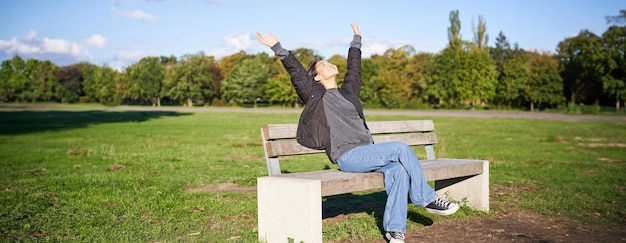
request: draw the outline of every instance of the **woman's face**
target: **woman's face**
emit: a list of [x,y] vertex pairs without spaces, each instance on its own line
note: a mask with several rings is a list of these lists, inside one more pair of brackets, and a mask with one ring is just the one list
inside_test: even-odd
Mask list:
[[317,76],[320,78],[325,80],[337,75],[338,75],[338,71],[337,66],[336,66],[332,64],[327,61],[320,61],[315,64],[315,67],[317,72]]

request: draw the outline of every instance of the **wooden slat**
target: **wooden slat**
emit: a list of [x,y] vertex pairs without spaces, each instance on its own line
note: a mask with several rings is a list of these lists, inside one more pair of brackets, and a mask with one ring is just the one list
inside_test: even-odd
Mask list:
[[[432,120],[405,120],[401,121],[375,121],[366,123],[372,134],[393,133],[416,132],[423,132],[434,131],[434,124]],[[296,137],[297,124],[268,124],[263,127],[264,136],[266,140],[291,139]]]
[[267,156],[270,157],[287,156],[304,154],[308,154],[321,153],[325,150],[316,150],[307,148],[301,145],[294,139],[288,140],[266,141]]
[[[296,139],[290,139],[286,140],[266,141],[267,156],[269,157],[288,156],[306,154],[322,153],[324,150],[315,150],[307,148],[297,143]],[[400,134],[378,135],[374,136],[375,143],[380,143],[394,141],[401,141],[406,143],[409,145],[414,145],[437,144],[437,138],[434,132],[428,133],[410,133]]]
[[268,124],[264,126],[263,127],[264,138],[267,140],[286,139],[296,138],[296,136],[297,124]]
[[432,120],[404,120],[402,121],[384,121],[368,122],[367,124],[372,134],[391,133],[418,132],[425,132],[434,131],[434,124]]
[[407,133],[397,134],[381,135],[377,135],[373,136],[375,143],[381,143],[395,141],[401,141],[406,143],[411,146],[416,145],[422,145],[435,144],[438,142],[435,132],[428,132],[426,133]]
[[[290,177],[321,180],[322,186],[322,196],[326,196],[342,194],[374,189],[384,189],[384,179],[382,174],[373,172],[369,173],[352,173],[342,172],[338,170],[324,170],[322,171],[316,171],[285,174],[277,175],[283,177]],[[483,160],[443,159],[436,159],[434,160],[422,160],[421,162],[425,177],[429,181],[477,175],[483,173]]]

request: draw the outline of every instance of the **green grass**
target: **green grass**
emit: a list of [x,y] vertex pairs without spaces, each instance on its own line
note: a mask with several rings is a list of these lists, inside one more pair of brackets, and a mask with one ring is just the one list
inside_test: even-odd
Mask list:
[[[209,113],[164,112],[125,112],[89,110],[81,108],[44,111],[0,111],[0,241],[156,242],[177,241],[225,242],[256,242],[256,197],[254,192],[257,177],[267,175],[258,128],[267,123],[294,123],[299,118],[297,114]],[[626,223],[626,124],[617,122],[573,122],[503,119],[452,118],[422,118],[434,120],[440,143],[436,147],[438,157],[490,159],[492,205],[508,204],[552,216],[565,216],[588,224],[617,225]],[[324,207],[326,216],[334,216],[345,211],[345,220],[335,220],[324,223],[324,239],[329,241],[340,238],[363,239],[379,238],[385,192],[366,192],[355,195],[344,195],[325,198]],[[319,154],[305,158],[287,158],[282,161],[282,170],[289,172],[337,168]],[[450,219],[430,215],[416,207],[410,207],[409,230],[439,221],[481,214],[466,208]],[[253,191],[201,190],[193,193],[187,190],[232,182]],[[368,120],[415,119],[411,117],[390,117],[374,116]]]

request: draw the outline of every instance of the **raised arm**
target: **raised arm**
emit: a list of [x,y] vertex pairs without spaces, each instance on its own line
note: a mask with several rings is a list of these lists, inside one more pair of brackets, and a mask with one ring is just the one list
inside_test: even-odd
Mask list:
[[358,23],[352,23],[352,29],[354,34],[353,39],[350,44],[350,47],[348,52],[347,67],[347,72],[344,78],[344,82],[342,87],[353,91],[354,93],[358,94],[360,93],[361,79],[361,41],[361,34],[359,28]]
[[316,84],[312,78],[308,74],[300,62],[292,54],[282,47],[274,34],[270,30],[269,35],[265,35],[258,32],[256,34],[258,42],[271,48],[279,58],[287,72],[289,73],[293,87],[295,88],[296,92],[305,104],[312,95],[316,89],[323,88],[323,86]]

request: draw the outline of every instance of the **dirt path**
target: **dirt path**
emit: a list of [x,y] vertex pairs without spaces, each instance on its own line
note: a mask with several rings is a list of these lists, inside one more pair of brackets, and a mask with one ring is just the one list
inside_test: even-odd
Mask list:
[[[506,206],[494,203],[492,210],[495,216],[478,216],[437,222],[429,226],[410,230],[406,235],[406,243],[427,242],[457,242],[461,243],[470,242],[540,242],[587,243],[592,242],[605,243],[613,243],[626,242],[626,226],[611,226],[585,225],[567,218],[554,218],[523,210],[515,209],[513,204]],[[334,243],[344,243],[367,242],[349,239],[331,242]],[[381,238],[366,243],[387,243],[381,235]]]

